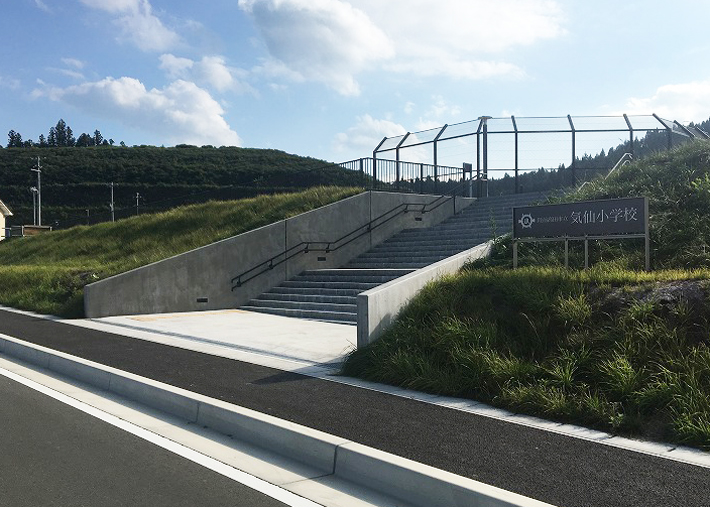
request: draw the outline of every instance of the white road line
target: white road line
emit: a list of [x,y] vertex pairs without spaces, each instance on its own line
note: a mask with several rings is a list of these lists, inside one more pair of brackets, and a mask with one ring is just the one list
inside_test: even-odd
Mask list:
[[8,370],[0,368],[0,374],[8,378],[103,421],[187,459],[287,505],[291,507],[322,507],[321,505],[227,465],[221,462],[117,417],[40,384]]

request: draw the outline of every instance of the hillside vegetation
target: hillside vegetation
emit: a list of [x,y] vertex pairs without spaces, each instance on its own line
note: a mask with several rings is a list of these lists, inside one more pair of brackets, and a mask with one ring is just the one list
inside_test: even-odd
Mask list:
[[92,226],[79,226],[34,237],[13,239],[0,242],[0,303],[17,308],[67,317],[79,317],[83,315],[83,288],[86,284],[263,226],[339,200],[359,192],[359,188],[317,187],[298,193],[271,195],[233,201],[215,201],[175,208],[166,212],[142,215],[111,223],[104,223]]
[[199,147],[182,145],[170,148],[147,146],[124,147],[120,146],[68,147],[16,147],[0,149],[0,197],[16,215],[9,220],[12,225],[32,224],[33,202],[30,186],[37,186],[37,176],[31,169],[40,157],[42,168],[42,204],[43,224],[64,226],[86,223],[87,209],[90,222],[109,219],[110,190],[108,184],[114,182],[114,202],[121,218],[135,213],[135,195],[139,193],[139,210],[143,212],[167,209],[176,205],[213,200],[228,200],[270,193],[301,190],[315,186],[341,185],[363,185],[359,173],[343,170],[338,166],[318,159],[298,156],[275,150],[228,147]]
[[644,195],[649,197],[653,273],[643,273],[643,242],[597,242],[591,245],[592,269],[584,271],[581,245],[572,250],[571,270],[563,267],[561,243],[524,244],[519,254],[526,268],[511,270],[511,237],[496,239],[492,258],[468,265],[459,273],[429,285],[401,314],[396,324],[376,343],[354,352],[343,367],[344,374],[435,393],[472,398],[516,411],[607,430],[710,448],[710,221],[710,142],[695,142],[623,168],[606,179],[585,186],[582,191],[556,199],[568,201]]

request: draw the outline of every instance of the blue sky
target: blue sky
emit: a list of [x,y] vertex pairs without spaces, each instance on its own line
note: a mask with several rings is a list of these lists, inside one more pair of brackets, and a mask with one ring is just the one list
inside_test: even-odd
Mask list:
[[10,128],[35,141],[62,117],[77,134],[99,129],[105,137],[129,144],[175,145],[180,143],[272,148],[337,162],[368,156],[383,137],[489,116],[535,116],[651,114],[683,122],[702,121],[710,118],[710,40],[707,36],[710,1],[690,0],[681,3],[656,0],[493,0],[169,0],[14,0],[4,7],[0,25],[0,142],[5,146]]

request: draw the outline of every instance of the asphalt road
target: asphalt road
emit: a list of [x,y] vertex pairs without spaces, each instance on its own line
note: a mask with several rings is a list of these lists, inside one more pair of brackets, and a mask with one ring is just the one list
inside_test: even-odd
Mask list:
[[284,504],[114,426],[5,377],[0,375],[0,503],[3,507],[72,506],[102,507],[119,506],[184,507],[205,506],[283,507]]
[[561,507],[675,506],[709,506],[710,470],[594,443],[399,397],[241,362],[0,310],[0,333],[52,348],[314,428]]

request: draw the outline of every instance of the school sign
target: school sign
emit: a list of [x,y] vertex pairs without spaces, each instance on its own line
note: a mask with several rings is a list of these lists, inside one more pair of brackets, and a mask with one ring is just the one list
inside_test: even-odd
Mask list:
[[522,241],[565,241],[565,262],[567,266],[568,252],[568,240],[583,240],[585,244],[585,267],[588,267],[588,240],[603,239],[646,238],[646,269],[650,269],[650,259],[648,225],[648,201],[646,197],[588,201],[572,203],[513,208],[514,266],[517,266],[517,242]]

